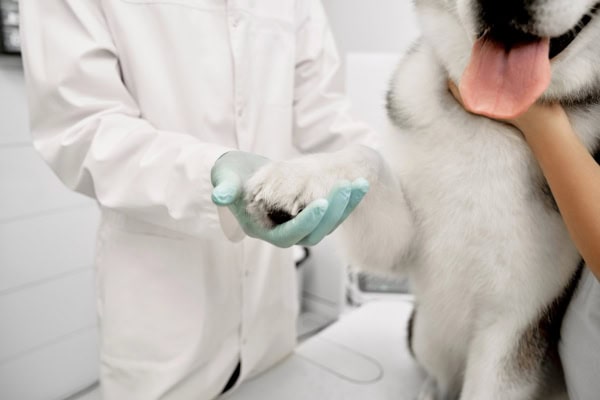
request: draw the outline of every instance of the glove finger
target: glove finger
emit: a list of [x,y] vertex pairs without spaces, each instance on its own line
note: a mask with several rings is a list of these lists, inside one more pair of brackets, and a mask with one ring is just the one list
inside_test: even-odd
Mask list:
[[369,183],[366,179],[362,178],[357,178],[352,184],[352,189],[349,202],[343,214],[339,220],[337,224],[329,233],[333,232],[355,209],[360,203],[368,192],[370,187]]
[[242,190],[242,183],[240,177],[234,172],[228,170],[224,170],[219,172],[214,172],[212,176],[213,185],[215,185],[212,194],[212,201],[219,206],[227,206],[233,203],[241,196]]
[[332,190],[328,198],[329,206],[319,225],[307,236],[299,243],[308,246],[313,246],[320,242],[322,239],[335,229],[347,208],[351,195],[352,189],[350,181],[340,181]]
[[263,231],[264,239],[277,246],[286,248],[296,244],[313,231],[319,224],[323,218],[329,206],[329,202],[325,199],[318,199],[309,204],[304,210],[291,220],[270,230]]

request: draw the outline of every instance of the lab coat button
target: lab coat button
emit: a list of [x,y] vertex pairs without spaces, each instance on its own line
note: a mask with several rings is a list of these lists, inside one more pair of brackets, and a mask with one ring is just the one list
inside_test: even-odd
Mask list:
[[237,28],[239,26],[241,21],[240,17],[233,17],[233,18],[231,23],[233,28]]

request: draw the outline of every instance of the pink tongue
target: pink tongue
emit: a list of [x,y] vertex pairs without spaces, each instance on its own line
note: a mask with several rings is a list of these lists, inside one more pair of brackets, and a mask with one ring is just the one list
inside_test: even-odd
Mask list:
[[539,97],[549,85],[551,77],[551,70],[549,56],[549,40],[545,39],[525,44],[520,44],[507,51],[503,45],[484,37],[476,42],[473,48],[470,62],[460,82],[460,91],[466,108],[476,113],[499,119],[507,119],[512,118],[526,111]]

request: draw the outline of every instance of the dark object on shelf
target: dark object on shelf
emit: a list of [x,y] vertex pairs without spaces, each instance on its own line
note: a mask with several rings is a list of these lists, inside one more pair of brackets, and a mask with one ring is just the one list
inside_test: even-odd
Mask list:
[[19,16],[18,0],[0,0],[0,52],[3,54],[11,54],[16,55],[20,54]]

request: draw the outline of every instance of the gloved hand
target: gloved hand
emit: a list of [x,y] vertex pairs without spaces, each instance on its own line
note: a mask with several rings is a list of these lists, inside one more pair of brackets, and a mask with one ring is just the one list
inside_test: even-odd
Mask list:
[[276,246],[285,248],[297,244],[311,246],[316,244],[338,227],[351,213],[360,202],[368,191],[369,185],[365,179],[358,179],[352,183],[348,181],[340,181],[331,191],[327,199],[317,199],[311,203],[295,217],[284,223],[271,228],[267,228],[263,226],[247,212],[247,206],[243,192],[245,183],[255,172],[271,160],[251,153],[231,151],[219,158],[213,167],[211,173],[211,178],[214,189],[212,195],[213,202],[219,206],[227,206],[235,217],[244,231],[248,236],[264,240]]

